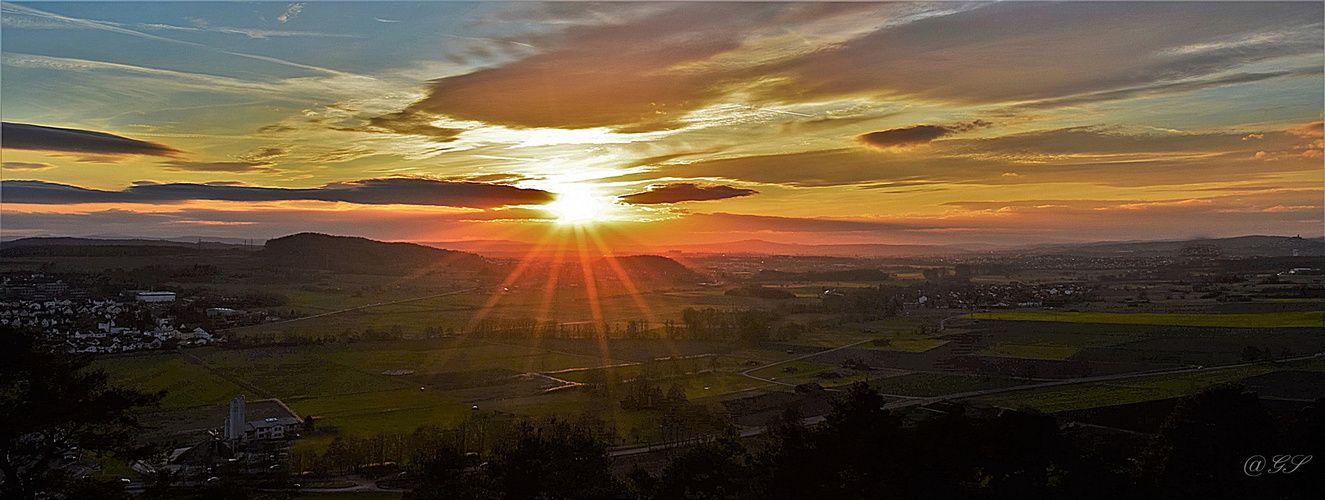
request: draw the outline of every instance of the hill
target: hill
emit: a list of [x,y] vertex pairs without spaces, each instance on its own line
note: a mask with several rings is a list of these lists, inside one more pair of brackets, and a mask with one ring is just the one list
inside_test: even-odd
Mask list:
[[[677,284],[693,284],[705,281],[703,276],[676,261],[666,257],[651,255],[633,255],[629,256],[616,257],[616,261],[632,280],[658,282],[665,282]],[[608,267],[609,263],[605,258],[599,261],[598,267]]]
[[317,233],[301,233],[266,241],[261,257],[270,265],[281,267],[304,268],[367,274],[401,274],[426,270],[476,272],[487,268],[486,262],[479,256],[471,253],[440,249],[412,243],[383,242],[360,237],[335,236]]
[[1250,257],[1254,256],[1271,257],[1293,256],[1295,251],[1297,256],[1325,256],[1325,239],[1279,236],[1252,235],[1227,238],[1162,241],[1103,242],[1072,245],[1042,246],[1036,249],[1045,252],[1059,252],[1148,255],[1194,255],[1236,257]]
[[851,269],[846,270],[811,272],[788,272],[773,270],[761,270],[752,277],[750,281],[763,282],[810,281],[832,281],[855,282],[885,281],[891,279],[891,274],[877,269]]
[[669,245],[665,249],[691,253],[732,253],[811,256],[868,257],[895,257],[969,254],[978,251],[979,244],[970,249],[958,246],[874,244],[828,244],[816,245],[781,243],[753,239],[719,243],[688,245]]
[[[85,238],[51,237],[34,237],[21,239],[0,243],[0,257],[9,258],[76,257],[157,257],[205,255],[223,253],[243,253],[245,246],[211,242],[190,243],[162,240],[136,239],[120,239],[108,240]],[[152,263],[148,261],[141,264]]]

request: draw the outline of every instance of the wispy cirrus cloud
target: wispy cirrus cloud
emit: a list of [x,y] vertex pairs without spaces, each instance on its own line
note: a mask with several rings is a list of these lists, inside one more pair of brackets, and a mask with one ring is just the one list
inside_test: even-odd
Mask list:
[[[1175,185],[1217,182],[1252,181],[1284,173],[1319,169],[1319,161],[1311,157],[1319,140],[1285,131],[1261,131],[1261,140],[1243,141],[1247,133],[1219,132],[1197,133],[1153,133],[1107,127],[1075,127],[980,138],[957,138],[934,141],[926,148],[909,150],[905,155],[887,153],[864,147],[743,156],[664,165],[654,174],[683,178],[722,178],[740,181],[804,187],[853,185],[889,187],[897,183],[918,184],[974,184],[997,185],[1066,182],[1124,187]],[[1260,151],[1267,152],[1259,159],[1255,155]]]
[[[1316,66],[1266,71],[1239,71],[1255,64],[1320,53],[1322,6],[1303,3],[1136,4],[1070,2],[1053,4],[1008,2],[976,5],[936,4],[911,6],[694,4],[625,6],[592,22],[577,18],[557,32],[513,36],[540,49],[508,63],[433,81],[426,97],[407,109],[514,127],[613,128],[638,131],[678,128],[687,113],[724,100],[770,103],[823,100],[854,96],[917,100],[956,105],[1015,105],[1041,109],[1177,94],[1278,78],[1311,76]],[[770,24],[822,35],[822,20],[850,15],[873,21],[873,28],[858,28],[845,21],[836,37],[803,38],[800,48],[768,43]]]
[[11,170],[38,171],[53,169],[58,166],[49,163],[39,162],[3,162],[0,168]]

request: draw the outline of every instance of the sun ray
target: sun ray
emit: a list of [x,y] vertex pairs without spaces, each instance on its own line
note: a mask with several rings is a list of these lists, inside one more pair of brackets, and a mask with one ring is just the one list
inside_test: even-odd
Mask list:
[[584,230],[598,249],[602,252],[609,267],[617,276],[620,282],[651,326],[658,324],[657,318],[627,273],[594,228],[588,227]]
[[533,334],[532,345],[536,349],[541,345],[544,334],[542,330],[544,324],[549,321],[556,321],[556,316],[549,317],[552,308],[552,304],[556,293],[562,265],[568,243],[568,239],[563,231],[557,243],[557,248],[549,265],[548,276],[545,282],[539,310],[535,318],[536,324]]
[[545,243],[560,231],[554,228],[545,233],[530,249],[503,281],[502,283],[489,299],[471,319],[466,327],[466,331],[472,331],[496,306],[503,296],[502,292],[514,283],[530,266],[534,262]]
[[602,358],[605,362],[611,360],[610,353],[603,322],[600,299],[584,235],[584,228],[576,225],[574,232],[579,254],[579,258],[584,279],[584,289],[590,308],[594,331]]

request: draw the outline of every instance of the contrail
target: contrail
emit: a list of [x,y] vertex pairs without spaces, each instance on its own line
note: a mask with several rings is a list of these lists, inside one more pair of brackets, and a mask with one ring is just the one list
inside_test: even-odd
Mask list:
[[155,35],[125,28],[113,22],[101,21],[69,17],[9,3],[0,3],[0,7],[5,13],[31,16],[70,24],[91,29],[96,29],[154,40],[197,47],[229,55],[254,59],[299,68],[323,72],[335,75],[346,75],[350,74],[341,71],[298,63],[270,57],[221,50],[203,44],[179,40]]
[[812,117],[813,115],[795,112],[781,110],[762,108],[755,108],[762,111],[766,111],[785,114],[806,117]]

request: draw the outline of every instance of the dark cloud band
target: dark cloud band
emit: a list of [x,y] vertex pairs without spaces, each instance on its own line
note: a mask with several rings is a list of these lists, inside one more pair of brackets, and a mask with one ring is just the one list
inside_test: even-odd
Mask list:
[[667,204],[691,201],[705,201],[726,199],[753,195],[759,193],[751,189],[737,188],[724,185],[703,186],[693,183],[674,183],[660,186],[653,186],[644,192],[620,196],[619,199],[629,204]]
[[992,127],[992,123],[982,120],[977,120],[970,123],[962,123],[954,125],[919,125],[908,127],[891,129],[864,134],[858,137],[860,141],[873,146],[884,148],[911,147],[927,144],[937,139],[953,134],[970,132],[980,128]]
[[3,122],[0,126],[0,134],[3,138],[3,148],[10,149],[61,152],[97,156],[143,155],[152,156],[175,156],[183,152],[162,144],[138,140],[102,132],[7,122]]
[[255,202],[310,200],[376,205],[399,204],[481,208],[544,204],[554,200],[550,192],[504,185],[467,182],[453,182],[416,178],[387,178],[333,183],[317,188],[296,189],[190,183],[148,184],[135,185],[119,191],[100,190],[40,181],[20,180],[0,181],[0,192],[6,202],[37,204],[125,203],[168,203],[196,200]]

